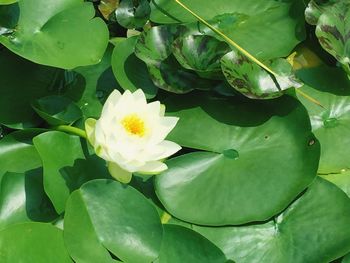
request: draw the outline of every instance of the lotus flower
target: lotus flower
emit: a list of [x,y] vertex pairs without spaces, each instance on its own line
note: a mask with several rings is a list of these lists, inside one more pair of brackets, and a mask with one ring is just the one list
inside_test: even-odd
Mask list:
[[163,163],[164,159],[172,155],[181,149],[180,145],[164,139],[175,126],[178,120],[176,117],[164,117],[165,109],[158,101],[147,103],[145,95],[141,89],[133,93],[126,91],[122,94],[116,90],[111,93],[104,106],[99,120],[92,119],[88,119],[85,124],[87,136],[97,155],[107,161],[109,170],[112,176],[125,184],[131,181],[132,173],[157,174],[167,169],[167,165]]

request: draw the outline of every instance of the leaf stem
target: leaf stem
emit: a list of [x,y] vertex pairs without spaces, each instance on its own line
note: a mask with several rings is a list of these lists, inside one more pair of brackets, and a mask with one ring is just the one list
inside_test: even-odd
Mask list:
[[72,126],[66,125],[61,125],[53,127],[54,130],[70,133],[78,136],[82,138],[87,139],[87,136],[85,131],[81,129]]

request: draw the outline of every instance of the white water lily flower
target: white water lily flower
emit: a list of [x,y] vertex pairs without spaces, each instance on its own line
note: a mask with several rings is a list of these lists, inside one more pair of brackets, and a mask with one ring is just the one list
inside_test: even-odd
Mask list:
[[86,120],[86,131],[89,141],[94,147],[96,154],[107,161],[109,170],[112,176],[124,183],[129,183],[133,172],[151,174],[156,174],[168,169],[162,160],[172,155],[181,149],[179,145],[173,142],[164,139],[175,126],[178,120],[176,117],[164,117],[164,107],[157,101],[148,104],[141,88],[133,93],[129,91],[125,91],[123,95],[115,89],[111,94],[104,105],[100,120],[90,119]]

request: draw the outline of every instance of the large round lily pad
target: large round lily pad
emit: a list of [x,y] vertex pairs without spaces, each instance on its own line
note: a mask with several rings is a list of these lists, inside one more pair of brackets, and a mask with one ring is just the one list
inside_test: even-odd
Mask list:
[[311,132],[311,128],[307,113],[303,106],[296,100],[287,96],[268,102],[249,102],[236,99],[209,98],[197,94],[181,98],[181,100],[171,97],[166,105],[169,114],[180,118],[179,122],[168,138],[183,146],[203,151],[186,154],[167,161],[169,169],[157,177],[155,183],[157,195],[169,212],[180,219],[194,223],[206,225],[216,225],[239,224],[255,221],[265,220],[281,211],[301,192],[310,184],[316,174],[319,157],[319,144]]
[[212,228],[194,226],[194,229],[206,237],[223,250],[227,257],[238,263],[269,263],[273,262],[294,263],[308,263],[331,262],[347,253],[350,249],[350,200],[340,189],[319,177],[310,187],[305,194],[293,203],[281,214],[275,217],[267,223],[235,227]]

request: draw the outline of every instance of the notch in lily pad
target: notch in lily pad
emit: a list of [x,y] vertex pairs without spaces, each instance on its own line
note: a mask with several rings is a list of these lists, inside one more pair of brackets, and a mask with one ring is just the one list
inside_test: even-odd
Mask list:
[[252,99],[271,99],[279,97],[283,95],[285,90],[292,88],[298,88],[302,86],[302,84],[296,77],[293,72],[292,66],[288,62],[287,60],[280,58],[268,61],[264,64],[275,73],[274,75],[254,62],[246,56],[237,50],[233,50],[222,57],[221,62],[222,70],[229,84],[234,88],[245,96]]
[[58,96],[49,96],[40,99],[34,102],[32,106],[36,113],[48,123],[55,126],[58,125],[72,124],[73,123],[82,117],[82,112],[80,108],[72,101],[66,97]]

